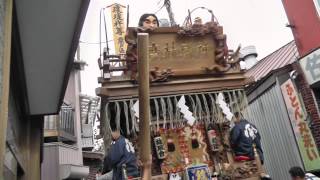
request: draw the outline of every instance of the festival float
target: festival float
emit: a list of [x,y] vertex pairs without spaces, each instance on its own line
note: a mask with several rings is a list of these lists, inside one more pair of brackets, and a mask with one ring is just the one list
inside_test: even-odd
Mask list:
[[235,51],[228,49],[223,28],[213,17],[210,22],[202,23],[199,17],[192,25],[190,13],[186,19],[187,23],[182,26],[162,27],[151,30],[133,27],[128,27],[125,32],[116,28],[124,26],[123,19],[123,6],[114,3],[111,7],[114,30],[114,38],[118,47],[116,54],[110,54],[106,47],[98,61],[102,76],[97,79],[102,86],[96,89],[97,95],[101,97],[101,134],[104,138],[106,152],[111,142],[110,126],[117,127],[126,138],[130,139],[136,148],[138,157],[143,161],[147,159],[149,152],[152,153],[152,179],[193,179],[242,179],[253,180],[260,179],[259,175],[262,171],[260,160],[256,154],[255,160],[242,160],[234,156],[229,143],[229,133],[232,122],[233,112],[241,112],[246,115],[246,108],[248,104],[244,90],[244,86],[248,83],[248,79],[244,76],[245,71],[240,68],[239,48]]

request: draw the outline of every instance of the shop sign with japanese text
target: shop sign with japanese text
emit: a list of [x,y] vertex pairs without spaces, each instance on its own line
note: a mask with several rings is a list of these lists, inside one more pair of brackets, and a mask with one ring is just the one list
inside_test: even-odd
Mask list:
[[309,85],[312,85],[318,82],[320,82],[320,49],[317,50],[302,58],[299,61],[301,67],[307,80]]
[[299,96],[291,79],[289,79],[281,85],[281,89],[286,105],[291,124],[293,128],[294,132],[302,158],[305,168],[308,171],[316,170],[320,169],[320,159],[318,151],[313,137],[310,129],[306,121],[306,115],[300,100]]

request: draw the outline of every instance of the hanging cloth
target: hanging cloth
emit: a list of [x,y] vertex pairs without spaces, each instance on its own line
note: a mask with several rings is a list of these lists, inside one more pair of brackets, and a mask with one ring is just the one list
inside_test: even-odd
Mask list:
[[165,101],[163,97],[161,97],[160,100],[162,112],[163,124],[163,128],[166,129],[166,122],[167,118],[166,113],[166,105]]
[[174,116],[175,121],[177,125],[181,123],[180,112],[179,108],[177,107],[178,103],[177,96],[174,96],[174,106],[173,107],[175,115]]
[[207,100],[204,93],[203,95],[202,93],[202,97],[204,104],[204,106],[206,114],[206,119],[205,120],[206,124],[209,124],[210,120],[210,111],[208,105]]
[[171,129],[175,128],[173,126],[173,109],[170,97],[167,97],[168,112],[169,116],[169,120]]
[[160,129],[159,120],[159,106],[156,98],[153,99],[154,102],[156,114],[156,130],[158,133]]
[[130,135],[130,127],[128,114],[129,112],[128,106],[126,101],[123,101],[124,108],[124,112],[126,121],[126,134],[129,135]]
[[200,98],[199,99],[200,94],[197,94],[195,95],[196,99],[196,106],[198,117],[199,120],[198,119],[198,123],[200,121],[203,121],[203,113],[202,104]]
[[218,113],[214,97],[213,96],[210,92],[208,95],[209,95],[211,104],[211,113],[212,111],[211,117],[211,121],[212,123],[216,123],[216,122],[218,118]]
[[195,117],[195,118],[197,122],[198,118],[196,115],[197,111],[196,113],[196,105],[194,100],[192,96],[193,95],[189,95],[185,96],[188,97],[190,99],[191,103],[192,112]]
[[120,120],[121,108],[118,101],[115,101],[116,117],[115,121],[116,123],[116,129],[120,131],[121,133],[122,131],[120,123]]
[[110,120],[110,116],[109,103],[106,103],[106,105],[104,109],[104,119],[103,117],[104,125],[104,132],[103,136],[104,142],[104,146],[105,152],[109,152],[108,151],[111,145],[112,140],[111,133]]
[[236,111],[239,112],[240,112],[240,106],[239,103],[240,105],[240,100],[238,96],[237,98],[236,91],[232,91],[232,94],[234,98],[236,101]]
[[135,113],[132,109],[134,105],[133,101],[131,98],[129,107],[130,109],[131,120],[132,128],[131,126],[131,131],[135,137],[137,134],[135,133],[139,131],[139,129],[137,125],[137,120],[135,116]]

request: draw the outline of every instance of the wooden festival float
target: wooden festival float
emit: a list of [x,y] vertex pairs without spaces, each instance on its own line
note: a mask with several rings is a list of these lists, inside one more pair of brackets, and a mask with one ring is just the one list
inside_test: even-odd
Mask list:
[[[138,54],[142,53],[149,62],[148,71],[150,87],[150,103],[143,104],[149,106],[150,112],[147,126],[150,131],[150,139],[152,154],[152,173],[153,179],[167,179],[169,173],[177,173],[184,179],[207,179],[208,174],[218,174],[220,179],[258,179],[261,171],[261,164],[258,158],[249,161],[237,162],[230,147],[229,141],[230,121],[225,117],[229,116],[223,106],[227,106],[231,112],[241,111],[245,115],[247,104],[244,87],[248,80],[244,75],[244,71],[240,70],[239,47],[236,51],[228,50],[226,43],[226,36],[221,25],[213,21],[205,24],[197,24],[187,27],[162,27],[149,31],[147,48],[143,49],[137,41],[137,33],[147,33],[141,28],[128,28],[126,39],[128,46],[126,54],[116,55],[109,55],[105,51],[99,65],[103,75],[98,79],[101,86],[96,89],[96,93],[101,97],[101,133],[104,137],[105,145],[107,150],[110,143],[110,126],[116,127],[121,130],[121,133],[132,141],[138,152],[145,147],[140,147],[144,142],[138,143],[143,137],[139,124],[139,120],[134,109],[135,104],[139,98],[138,94],[139,88]],[[195,120],[192,126],[188,124],[179,102],[183,96],[185,101],[184,105],[188,108]]]

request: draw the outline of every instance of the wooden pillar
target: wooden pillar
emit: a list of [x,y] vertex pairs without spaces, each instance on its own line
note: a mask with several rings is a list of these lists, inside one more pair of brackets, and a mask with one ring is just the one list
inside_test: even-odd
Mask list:
[[150,113],[149,80],[149,54],[148,50],[149,38],[149,33],[138,33],[138,40],[137,44],[138,50],[138,70],[139,76],[138,80],[139,84],[139,125],[140,129],[139,136],[140,156],[141,160],[144,165],[144,175],[148,176],[143,178],[151,180],[151,168],[146,164],[151,161],[150,157],[151,153],[150,120]]
[[38,116],[40,117],[31,118],[29,123],[30,127],[29,136],[29,157],[28,166],[27,179],[38,180],[42,179],[41,178],[41,147],[42,140],[41,142],[42,134],[41,136],[44,121],[43,116]]
[[0,153],[0,179],[4,178],[3,177],[3,172],[4,168],[3,167],[4,157],[6,145],[6,140],[8,113],[8,109],[9,89],[10,73],[11,51],[11,43],[12,21],[12,15],[13,1],[11,0],[4,0],[5,9],[4,16],[4,37],[3,42],[4,40],[3,54],[4,55],[0,54],[0,61],[0,65],[2,70],[0,73],[1,73],[2,81],[0,81],[0,99]]

